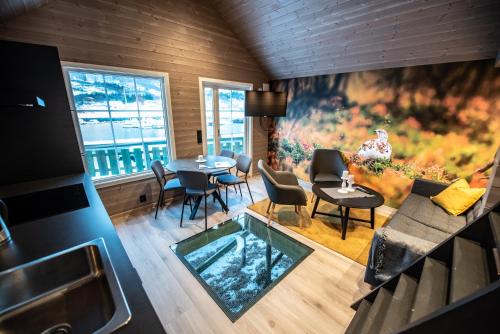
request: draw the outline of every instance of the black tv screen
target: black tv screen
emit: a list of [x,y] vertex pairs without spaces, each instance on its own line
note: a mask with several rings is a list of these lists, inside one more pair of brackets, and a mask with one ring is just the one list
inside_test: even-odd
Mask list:
[[286,116],[287,100],[287,94],[283,92],[255,91],[246,91],[245,102],[245,116],[260,116],[281,117]]

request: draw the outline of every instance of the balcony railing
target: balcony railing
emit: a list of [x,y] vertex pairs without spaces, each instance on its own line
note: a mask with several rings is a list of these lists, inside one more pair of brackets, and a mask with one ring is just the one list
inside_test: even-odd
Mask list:
[[[244,138],[242,135],[241,137],[225,138],[220,138],[221,144],[220,142],[221,150],[230,150],[236,153],[236,154],[240,154],[244,152]],[[207,152],[210,156],[211,155],[215,154],[214,150],[215,152],[214,138],[208,138],[207,141]]]
[[[169,156],[166,143],[165,141],[159,141],[144,143],[144,147],[141,143],[131,144],[131,143],[112,145],[85,145],[85,154],[88,173],[95,179],[100,178],[119,175],[127,175],[145,171],[150,169],[151,162],[155,160],[160,160],[165,166],[169,161]],[[236,138],[221,138],[221,149],[233,150],[236,153],[242,153],[244,137]],[[214,154],[213,149],[213,140],[208,140],[208,154]]]
[[99,178],[117,175],[126,175],[144,171],[149,169],[152,161],[159,160],[165,165],[169,162],[169,158],[165,141],[144,143],[144,147],[141,143],[133,144],[128,143],[121,145],[85,145],[85,155],[89,174],[94,178]]

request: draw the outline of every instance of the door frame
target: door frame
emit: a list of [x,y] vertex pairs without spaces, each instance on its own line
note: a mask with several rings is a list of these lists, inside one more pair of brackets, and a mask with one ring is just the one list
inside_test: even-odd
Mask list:
[[[240,82],[223,80],[203,77],[199,77],[200,105],[200,111],[202,127],[202,138],[203,154],[206,155],[208,150],[207,147],[207,133],[205,105],[204,88],[208,87],[216,89],[230,89],[253,90],[253,84],[251,83]],[[245,117],[245,151],[249,156],[253,156],[252,147],[252,118],[248,117]],[[215,106],[219,103],[217,102],[214,95],[214,124],[218,118],[218,114],[215,113]],[[215,148],[217,148],[218,136],[215,134],[214,140]]]

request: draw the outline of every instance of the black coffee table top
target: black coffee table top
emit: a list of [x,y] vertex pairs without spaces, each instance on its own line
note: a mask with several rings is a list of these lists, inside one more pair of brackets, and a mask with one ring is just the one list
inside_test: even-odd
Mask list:
[[[197,158],[198,157],[194,157],[185,159],[177,159],[172,161],[167,164],[166,168],[170,171],[175,173],[179,170],[188,171],[201,171],[210,174],[226,170],[235,166],[236,164],[236,160],[231,158],[220,156],[208,155],[204,156],[205,162],[196,162]],[[215,162],[225,162],[229,162],[230,166],[222,168],[215,168]],[[199,167],[200,163],[201,164],[211,167],[200,169]]]
[[341,182],[323,182],[314,184],[312,188],[313,193],[321,199],[334,204],[345,207],[365,209],[378,207],[384,204],[384,200],[383,196],[376,191],[368,187],[356,184],[354,185],[365,189],[369,193],[375,196],[370,197],[348,198],[337,199],[333,198],[323,191],[321,188],[332,188],[341,187]]

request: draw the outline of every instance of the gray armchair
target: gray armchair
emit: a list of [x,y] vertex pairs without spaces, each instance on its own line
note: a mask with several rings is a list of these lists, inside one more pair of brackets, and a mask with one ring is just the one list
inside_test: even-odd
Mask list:
[[[348,169],[343,159],[340,151],[335,149],[318,149],[314,150],[309,170],[310,183],[314,184],[316,183],[333,182],[341,182],[341,178],[343,171]],[[314,194],[311,198],[311,203],[314,199]]]
[[305,192],[299,184],[296,176],[292,172],[275,171],[269,166],[261,160],[259,160],[258,167],[265,185],[266,190],[270,199],[270,202],[267,211],[269,213],[268,220],[268,226],[270,223],[276,204],[285,205],[295,205],[295,210],[300,216],[302,207],[307,204],[307,197]]
[[332,182],[340,182],[343,171],[348,169],[343,159],[341,154],[339,150],[333,149],[315,149],[313,154],[309,171],[310,181],[311,183]]

